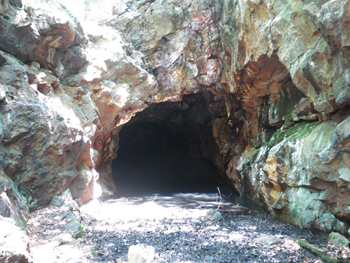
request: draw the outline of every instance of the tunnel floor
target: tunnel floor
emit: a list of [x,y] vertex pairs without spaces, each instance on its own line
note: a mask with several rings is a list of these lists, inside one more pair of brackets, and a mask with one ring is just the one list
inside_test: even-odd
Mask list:
[[185,105],[177,103],[162,103],[149,108],[138,114],[127,124],[121,130],[119,134],[119,148],[117,152],[117,157],[112,164],[113,177],[117,190],[116,196],[135,196],[155,193],[184,192],[216,192],[218,186],[231,185],[223,170],[215,164],[213,158],[219,156],[219,150],[212,135],[211,116],[205,109],[205,104],[209,102],[203,98],[199,99],[189,98]]

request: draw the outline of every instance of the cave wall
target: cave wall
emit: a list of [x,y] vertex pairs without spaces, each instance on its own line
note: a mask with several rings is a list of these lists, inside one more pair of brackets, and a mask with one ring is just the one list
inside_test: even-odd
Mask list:
[[349,137],[345,129],[349,121],[348,99],[349,91],[348,73],[349,68],[348,45],[349,30],[348,25],[349,1],[225,1],[222,6],[218,0],[216,6],[221,14],[220,23],[220,30],[222,45],[222,60],[227,88],[241,101],[246,123],[244,127],[245,148],[241,156],[232,159],[227,171],[236,186],[242,193],[259,202],[275,215],[302,227],[315,227],[327,231],[334,230],[347,233],[349,225],[349,153],[348,149]]
[[78,19],[57,1],[47,1],[43,0],[25,1],[2,1],[0,12],[1,21],[0,26],[0,67],[1,146],[0,159],[1,167],[8,179],[14,182],[25,199],[26,208],[37,209],[47,205],[53,197],[59,194],[68,187],[76,201],[81,204],[99,195],[112,195],[115,188],[111,175],[111,160],[115,158],[118,146],[118,134],[123,124],[127,123],[133,115],[154,103],[181,100],[182,96],[204,90],[217,90],[222,67],[219,57],[219,35],[215,13],[209,2],[173,1],[127,1],[113,11],[108,18],[93,15],[95,10],[89,10],[92,20]]
[[157,103],[182,101],[184,95],[209,91],[220,99],[220,105],[209,104],[207,109],[223,109],[219,115],[212,111],[211,132],[221,155],[213,158],[225,166],[226,173],[238,191],[264,206],[272,213],[297,225],[347,233],[350,217],[349,104],[350,100],[349,77],[349,0],[326,1],[214,0],[122,1],[105,16],[92,14],[101,10],[92,8],[86,16],[90,21],[75,16],[57,1],[34,0],[1,1],[0,14],[0,153],[1,177],[0,188],[9,198],[2,202],[6,215],[22,219],[26,213],[15,213],[16,208],[20,212],[46,206],[54,196],[69,188],[79,205],[99,195],[110,196],[116,189],[111,176],[111,162],[117,155],[120,130],[135,114]]

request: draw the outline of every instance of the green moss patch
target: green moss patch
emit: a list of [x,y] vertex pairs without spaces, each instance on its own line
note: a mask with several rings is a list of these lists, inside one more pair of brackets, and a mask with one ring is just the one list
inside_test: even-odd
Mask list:
[[306,122],[301,122],[292,127],[291,127],[287,129],[279,129],[274,133],[269,141],[261,145],[261,147],[255,149],[253,153],[247,159],[243,166],[245,168],[250,165],[253,159],[255,159],[258,154],[262,149],[267,150],[271,149],[271,148],[284,140],[289,141],[291,141],[302,137],[307,135],[313,131],[319,124],[320,126],[320,122],[316,121],[317,122],[308,122],[304,121]]

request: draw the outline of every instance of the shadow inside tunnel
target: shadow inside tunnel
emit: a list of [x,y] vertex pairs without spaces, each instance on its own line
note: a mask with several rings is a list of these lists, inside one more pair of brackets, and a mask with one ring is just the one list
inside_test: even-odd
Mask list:
[[163,193],[174,192],[196,192],[207,191],[212,187],[215,192],[218,182],[217,178],[222,178],[222,176],[212,161],[204,157],[195,141],[193,141],[180,130],[173,127],[170,122],[139,122],[122,129],[120,133],[120,145],[117,153],[118,157],[114,160],[112,165],[114,182],[117,188],[117,197],[124,196],[132,196],[150,194],[159,192]]

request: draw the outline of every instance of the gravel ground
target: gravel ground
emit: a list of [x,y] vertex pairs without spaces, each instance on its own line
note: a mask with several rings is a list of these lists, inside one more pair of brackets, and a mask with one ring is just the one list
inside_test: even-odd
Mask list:
[[[333,246],[328,244],[326,235],[312,233],[277,220],[265,213],[258,212],[243,208],[237,205],[223,205],[219,207],[211,200],[197,200],[200,206],[194,206],[186,202],[167,203],[167,197],[162,197],[157,202],[152,198],[111,200],[103,203],[95,201],[81,208],[79,213],[69,206],[65,207],[49,208],[36,212],[28,222],[30,232],[32,253],[35,262],[127,262],[127,255],[130,245],[144,244],[154,247],[155,251],[154,262],[322,262],[320,259],[298,245],[297,239],[304,240],[322,249],[331,256],[336,257],[341,251]],[[70,234],[71,229],[66,226],[74,213],[84,226],[84,232],[82,237]],[[214,204],[220,212],[212,209]]]

